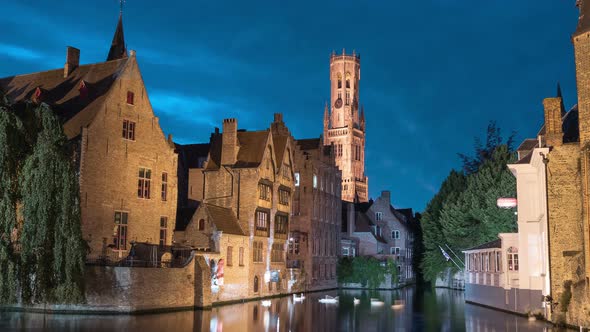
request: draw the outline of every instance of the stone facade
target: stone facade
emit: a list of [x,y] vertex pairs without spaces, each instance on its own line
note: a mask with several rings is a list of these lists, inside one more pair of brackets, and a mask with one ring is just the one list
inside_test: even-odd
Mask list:
[[407,220],[406,216],[397,211],[391,204],[391,196],[390,191],[382,191],[381,196],[376,199],[366,212],[366,214],[371,220],[375,228],[374,232],[380,236],[386,243],[377,254],[383,257],[393,259],[397,264],[400,282],[410,281],[414,279],[414,274],[412,265],[413,249],[413,241],[414,235],[410,228],[409,223],[412,220]]
[[27,100],[50,105],[63,122],[66,135],[77,148],[75,159],[79,167],[79,175],[82,223],[82,233],[90,248],[89,259],[106,258],[116,260],[126,256],[132,241],[156,243],[170,246],[176,217],[176,206],[177,156],[170,141],[165,137],[151,106],[134,50],[128,55],[124,46],[122,22],[120,17],[111,49],[117,48],[119,56],[109,56],[108,61],[94,64],[79,65],[80,51],[72,47],[67,48],[65,68],[0,79],[0,88],[6,91],[9,98],[17,103]]
[[[275,129],[248,132],[237,128],[237,119],[224,119],[222,132],[217,131],[211,135],[207,159],[201,168],[189,168],[186,192],[190,201],[202,201],[184,230],[177,229],[175,241],[195,246],[206,250],[203,254],[218,262],[222,259],[228,260],[228,247],[232,247],[233,267],[225,268],[223,284],[213,298],[217,301],[222,301],[273,295],[287,292],[289,274],[286,268],[286,254],[294,184],[293,157],[294,149],[293,140],[283,123],[281,115],[277,114],[272,125]],[[243,266],[238,265],[239,248],[243,248]],[[198,226],[200,219],[205,219],[204,226]],[[213,208],[217,210],[217,216],[210,214]]]
[[346,55],[344,51],[342,55],[332,54],[330,60],[331,102],[330,108],[326,104],[324,118],[324,145],[334,145],[336,163],[342,172],[342,200],[353,202],[357,201],[362,202],[368,201],[368,179],[365,174],[365,119],[364,110],[361,106],[359,113],[360,56],[355,54]]
[[288,267],[301,270],[301,277],[304,281],[303,289],[310,290],[337,288],[336,268],[338,260],[340,244],[341,196],[341,173],[335,163],[332,147],[324,145],[320,139],[297,140],[298,151],[295,155],[295,189],[293,199],[293,215],[290,232],[288,255]]

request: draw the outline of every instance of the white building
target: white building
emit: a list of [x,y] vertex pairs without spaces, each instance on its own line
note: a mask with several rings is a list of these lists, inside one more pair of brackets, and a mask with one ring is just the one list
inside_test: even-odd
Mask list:
[[466,301],[482,304],[506,310],[522,313],[540,312],[546,314],[543,301],[544,297],[550,294],[550,290],[546,203],[546,183],[544,157],[548,152],[548,148],[539,148],[538,140],[526,139],[518,149],[518,161],[514,164],[509,164],[508,167],[517,179],[517,198],[518,233],[503,233],[498,235],[499,239],[464,251],[466,257],[465,280],[466,288],[465,297]]

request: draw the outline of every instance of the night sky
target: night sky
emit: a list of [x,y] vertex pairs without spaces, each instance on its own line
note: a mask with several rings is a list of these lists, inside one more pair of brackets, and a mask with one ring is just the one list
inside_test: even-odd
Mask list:
[[[371,197],[377,197],[381,190],[391,190],[394,206],[422,210],[437,190],[451,168],[460,168],[458,152],[471,153],[475,135],[483,138],[488,121],[495,120],[506,135],[517,130],[517,142],[535,136],[543,120],[541,99],[555,95],[557,81],[562,84],[566,108],[576,103],[573,50],[570,37],[576,26],[578,12],[574,1],[538,0],[519,1],[509,0],[480,1],[452,0],[393,1],[380,0],[302,1],[179,1],[127,0],[124,11],[124,29],[128,49],[135,49],[153,107],[166,134],[171,133],[179,143],[206,142],[215,126],[221,127],[222,118],[236,117],[240,128],[255,130],[268,128],[275,112],[282,112],[286,123],[296,138],[318,137],[322,133],[323,105],[329,98],[329,56],[332,50],[350,52],[354,49],[361,54],[360,104],[365,106],[367,121],[366,166]],[[37,0],[2,1],[0,20],[0,77],[54,69],[64,66],[66,45],[81,48],[81,64],[100,62],[106,59],[119,13],[118,0],[59,1]]]

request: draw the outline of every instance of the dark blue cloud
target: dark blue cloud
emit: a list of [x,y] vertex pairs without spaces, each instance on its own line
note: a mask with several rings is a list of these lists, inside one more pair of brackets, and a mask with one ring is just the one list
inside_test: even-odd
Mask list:
[[[367,121],[367,170],[372,197],[384,189],[391,189],[394,205],[422,209],[450,170],[461,166],[457,154],[471,151],[474,136],[482,136],[489,121],[495,119],[505,132],[518,131],[517,139],[534,136],[542,121],[542,99],[555,94],[556,82],[561,81],[567,106],[575,103],[575,81],[573,55],[570,36],[576,25],[577,13],[574,2],[549,0],[525,1],[500,0],[475,3],[455,0],[395,1],[228,1],[184,1],[128,0],[124,15],[125,35],[129,48],[135,49],[151,99],[164,130],[184,142],[204,142],[223,117],[237,117],[241,128],[256,129],[268,128],[274,112],[281,112],[296,138],[317,137],[322,133],[323,104],[329,97],[329,55],[332,50],[355,49],[362,55],[361,103],[365,106]],[[3,4],[4,15],[0,18],[0,31],[6,32],[0,45],[0,76],[44,70],[63,66],[66,44],[81,48],[81,61],[85,63],[103,61],[106,57],[118,15],[118,1],[66,1],[52,2],[23,0]]]

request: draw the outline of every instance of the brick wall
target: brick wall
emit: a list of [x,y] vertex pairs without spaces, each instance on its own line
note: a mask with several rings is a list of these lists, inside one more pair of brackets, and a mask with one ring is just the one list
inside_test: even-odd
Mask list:
[[[177,157],[172,146],[169,145],[151,108],[147,93],[135,57],[131,56],[124,70],[107,95],[104,104],[90,125],[83,130],[81,153],[80,186],[83,236],[88,241],[91,251],[89,257],[94,258],[100,255],[112,253],[107,246],[113,243],[114,211],[128,212],[128,226],[127,235],[128,243],[133,240],[141,242],[158,243],[160,235],[160,216],[167,216],[167,226],[166,243],[170,244],[175,223],[176,209]],[[138,176],[140,167],[151,169],[151,180],[150,199],[138,198]],[[122,137],[123,120],[135,121],[135,140],[127,140]],[[162,173],[167,172],[168,181],[166,202],[161,199]],[[134,105],[127,104],[127,91],[134,93]],[[127,252],[123,251],[117,256],[124,257]]]

